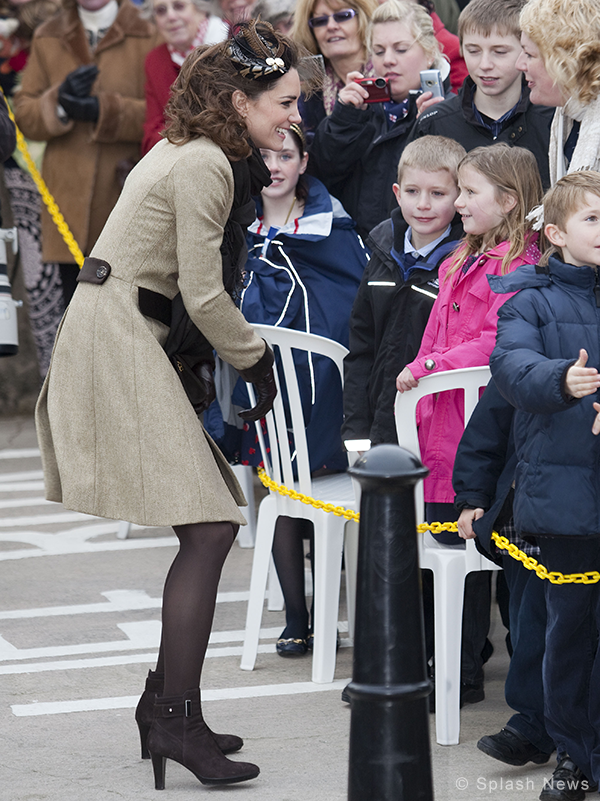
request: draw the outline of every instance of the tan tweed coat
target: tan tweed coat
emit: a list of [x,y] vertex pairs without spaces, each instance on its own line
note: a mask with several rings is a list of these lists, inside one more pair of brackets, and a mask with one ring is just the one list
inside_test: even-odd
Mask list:
[[48,499],[62,502],[69,509],[146,525],[172,525],[216,521],[246,522],[236,506],[245,502],[234,474],[199,422],[162,347],[169,329],[161,323],[142,315],[138,306],[139,285],[173,298],[180,290],[189,314],[223,358],[239,370],[250,367],[260,359],[265,347],[222,287],[220,243],[233,200],[233,178],[230,164],[218,146],[202,137],[180,147],[163,140],[135,167],[91,255],[110,263],[113,272],[102,286],[80,283],[58,331],[50,369],[37,404],[36,419]]

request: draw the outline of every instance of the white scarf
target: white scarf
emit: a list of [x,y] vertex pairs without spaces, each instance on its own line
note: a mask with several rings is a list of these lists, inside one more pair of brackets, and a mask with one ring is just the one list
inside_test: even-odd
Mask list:
[[[552,121],[549,151],[549,161],[551,184],[553,185],[566,174],[585,169],[600,170],[600,95],[586,106],[571,96],[564,106],[557,108]],[[567,171],[564,154],[564,145],[572,128],[574,121],[579,121],[581,125],[577,143]]]
[[114,22],[117,16],[119,9],[117,0],[110,0],[107,4],[101,8],[95,11],[90,11],[83,8],[79,5],[77,7],[78,13],[84,28],[87,34],[91,49],[94,51],[98,43],[103,37]]

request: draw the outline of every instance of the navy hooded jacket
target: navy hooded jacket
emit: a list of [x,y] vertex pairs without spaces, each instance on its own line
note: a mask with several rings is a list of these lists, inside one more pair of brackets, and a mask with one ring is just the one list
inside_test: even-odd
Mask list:
[[514,430],[517,459],[514,511],[516,528],[521,535],[580,536],[600,535],[600,438],[593,435],[591,430],[596,414],[592,404],[597,398],[596,393],[577,400],[565,393],[566,372],[576,361],[582,347],[588,352],[588,366],[600,368],[600,286],[597,268],[575,267],[553,255],[547,269],[527,265],[508,275],[490,277],[490,285],[495,292],[506,293],[521,290],[500,308],[496,347],[491,356],[490,365],[494,379],[501,393],[516,408]]

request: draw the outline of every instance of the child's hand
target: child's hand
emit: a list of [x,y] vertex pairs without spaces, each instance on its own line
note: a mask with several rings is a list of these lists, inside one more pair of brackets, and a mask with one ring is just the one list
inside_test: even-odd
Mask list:
[[472,524],[474,521],[480,519],[483,515],[485,511],[481,508],[474,509],[463,509],[458,520],[458,535],[465,540],[475,538],[477,534],[473,531]]
[[598,414],[597,414],[592,427],[592,433],[597,436],[600,432],[600,403],[594,401],[593,406],[595,410]]
[[418,386],[418,381],[414,377],[412,373],[408,367],[405,367],[401,373],[398,376],[396,380],[396,386],[398,391],[402,393]]
[[588,357],[588,352],[584,349],[580,349],[578,361],[567,371],[565,382],[565,387],[567,392],[572,396],[576,398],[581,398],[594,393],[600,388],[600,376],[596,368],[586,368]]

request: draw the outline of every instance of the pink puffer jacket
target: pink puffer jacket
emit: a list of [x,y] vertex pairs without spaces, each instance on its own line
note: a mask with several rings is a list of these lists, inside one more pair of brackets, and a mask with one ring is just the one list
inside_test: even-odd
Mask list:
[[[501,275],[502,260],[510,245],[504,242],[480,256],[464,275],[461,270],[448,281],[444,280],[452,258],[444,261],[439,270],[440,291],[431,312],[417,357],[408,367],[417,380],[433,372],[487,365],[495,343],[498,309],[511,295],[497,295],[490,290],[487,274]],[[422,461],[430,469],[430,475],[424,481],[425,502],[453,503],[454,498],[452,474],[457,448],[464,429],[462,392],[454,390],[425,397],[419,404],[417,414]],[[523,264],[537,264],[541,253],[532,240],[523,255],[513,260],[508,271],[512,271]],[[429,359],[435,361],[435,367],[430,371],[424,365]]]

